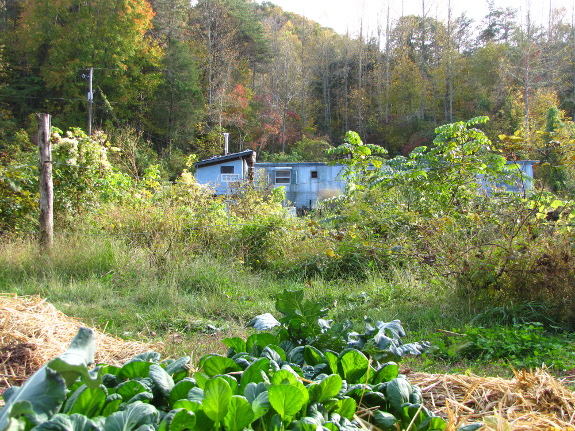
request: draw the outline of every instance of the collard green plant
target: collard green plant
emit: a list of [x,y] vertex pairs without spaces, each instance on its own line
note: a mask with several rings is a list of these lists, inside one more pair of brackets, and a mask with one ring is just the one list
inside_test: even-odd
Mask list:
[[0,431],[10,427],[22,427],[36,425],[47,420],[51,416],[58,412],[65,399],[66,393],[66,388],[70,387],[80,377],[87,387],[96,388],[99,384],[99,378],[89,372],[88,365],[93,364],[95,351],[93,333],[89,328],[81,328],[71,343],[67,351],[49,362],[30,377],[21,388],[11,387],[3,395],[6,404],[0,412]]
[[249,322],[248,326],[253,327],[261,331],[274,329],[278,333],[281,340],[292,343],[297,346],[306,345],[314,346],[322,350],[330,349],[338,351],[347,348],[354,348],[366,353],[373,359],[380,362],[400,360],[404,356],[408,354],[418,355],[426,351],[430,346],[428,342],[419,342],[403,344],[402,339],[406,334],[404,329],[399,320],[388,322],[378,321],[373,325],[367,320],[364,333],[354,332],[351,320],[337,323],[323,318],[327,317],[327,310],[322,308],[320,304],[304,299],[304,290],[286,290],[277,296],[276,309],[282,313],[283,317],[277,320],[269,313],[257,316]]
[[161,362],[158,353],[142,354],[121,366],[100,365],[90,372],[87,367],[93,358],[93,336],[90,330],[82,329],[66,353],[51,361],[22,387],[5,394],[6,406],[0,412],[0,431],[154,431],[215,430],[238,431],[249,429],[254,431],[281,430],[314,430],[321,429],[355,431],[365,428],[367,419],[359,419],[359,410],[369,412],[370,421],[381,429],[402,430],[415,423],[420,431],[444,430],[447,423],[422,406],[421,391],[399,374],[398,366],[393,362],[377,365],[358,350],[350,348],[339,353],[327,350],[322,352],[309,345],[299,346],[268,333],[252,335],[246,340],[235,338],[224,341],[230,348],[227,356],[207,355],[200,360],[197,371],[190,375],[189,357]]

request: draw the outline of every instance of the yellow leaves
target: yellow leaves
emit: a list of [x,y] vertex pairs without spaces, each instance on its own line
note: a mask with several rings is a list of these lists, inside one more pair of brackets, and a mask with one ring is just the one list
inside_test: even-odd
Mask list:
[[474,213],[469,213],[468,217],[474,222],[480,222],[481,220],[481,218],[478,214]]
[[341,255],[338,254],[334,252],[334,250],[330,248],[326,250],[326,255],[330,258],[341,258]]

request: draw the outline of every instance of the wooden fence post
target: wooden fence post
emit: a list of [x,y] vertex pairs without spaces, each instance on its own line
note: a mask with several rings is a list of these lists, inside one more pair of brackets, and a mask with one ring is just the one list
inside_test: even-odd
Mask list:
[[40,245],[46,249],[51,249],[53,242],[53,190],[52,167],[51,142],[50,143],[51,129],[51,116],[48,114],[36,114],[38,121],[38,135],[37,139],[39,147],[40,163],[39,193],[40,217]]

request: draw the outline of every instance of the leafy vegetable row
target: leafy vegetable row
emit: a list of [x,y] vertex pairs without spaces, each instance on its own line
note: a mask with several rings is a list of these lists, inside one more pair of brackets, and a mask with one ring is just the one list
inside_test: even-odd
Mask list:
[[[359,430],[372,425],[383,431],[407,430],[445,430],[446,422],[423,406],[421,390],[409,383],[395,362],[378,363],[377,358],[388,356],[382,348],[379,355],[369,356],[357,348],[349,347],[337,351],[298,342],[323,340],[332,327],[328,322],[315,323],[306,316],[295,338],[288,330],[297,313],[293,312],[287,326],[276,329],[276,333],[262,332],[253,334],[246,339],[232,338],[223,341],[229,348],[227,356],[207,355],[200,360],[197,370],[191,372],[190,357],[162,361],[159,354],[151,352],[137,356],[120,367],[102,364],[92,370],[88,367],[94,360],[94,342],[92,330],[81,328],[66,352],[48,363],[19,388],[13,387],[4,393],[6,405],[0,412],[0,431],[110,431],[277,430],[311,431],[322,430]],[[398,352],[398,339],[403,330],[399,321],[386,324],[379,322],[367,331],[374,338],[368,342],[359,335],[348,335],[349,344],[364,348],[370,343],[369,352],[376,353],[379,345]],[[312,340],[304,334],[315,324],[322,326]],[[304,299],[298,294],[284,293],[284,297]],[[465,427],[466,431],[479,428],[481,423]]]

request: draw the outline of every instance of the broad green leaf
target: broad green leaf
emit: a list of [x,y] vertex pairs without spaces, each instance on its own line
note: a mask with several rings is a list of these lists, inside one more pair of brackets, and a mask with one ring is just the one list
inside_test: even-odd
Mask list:
[[321,364],[326,362],[324,355],[316,348],[312,346],[306,345],[303,353],[304,359],[307,365],[315,366],[316,365]]
[[78,413],[90,418],[92,417],[99,416],[106,402],[107,395],[104,387],[102,386],[92,389],[87,387],[86,385],[83,385],[70,396],[66,402],[63,412],[69,415],[76,413]]
[[144,425],[155,424],[158,418],[158,411],[152,405],[139,402],[131,404],[128,404],[125,410],[116,412],[107,418],[104,425],[104,431],[130,431],[135,430]]
[[266,392],[267,388],[265,384],[261,382],[262,383],[255,384],[257,383],[249,383],[246,387],[244,391],[244,395],[249,402],[252,403],[262,392]]
[[59,374],[44,366],[30,377],[24,384],[24,385],[12,393],[5,405],[0,412],[0,430],[4,430],[8,425],[12,408],[20,403],[26,402],[30,404],[39,422],[45,421],[59,410],[65,398],[66,384],[64,380]]
[[98,377],[92,376],[87,367],[94,362],[95,346],[94,336],[92,329],[81,327],[78,331],[67,350],[62,354],[48,362],[45,366],[59,373],[65,381],[68,388],[76,381],[78,377],[82,377],[83,382],[91,388],[98,387],[102,381]]
[[110,416],[110,415],[118,410],[123,401],[122,396],[116,393],[107,396],[105,405],[101,414],[101,416],[106,417]]
[[118,374],[118,377],[123,380],[138,378],[145,378],[149,376],[149,370],[152,364],[153,363],[142,361],[136,360],[138,361],[132,361],[127,363],[122,366]]
[[158,431],[179,431],[190,430],[194,429],[196,422],[196,417],[194,413],[186,409],[175,409],[166,414],[162,420],[158,428]]
[[173,408],[174,410],[179,409],[184,409],[189,411],[196,412],[202,409],[202,407],[201,403],[196,402],[184,399],[175,402]]
[[358,383],[364,383],[361,379],[367,373],[369,366],[369,361],[365,355],[359,351],[354,349],[346,350],[340,357],[339,362],[344,378],[349,384]]
[[160,366],[156,364],[152,364],[149,369],[149,378],[153,381],[154,385],[154,392],[158,391],[164,398],[168,398],[171,392],[175,385],[172,378],[165,369]]
[[270,380],[271,384],[276,385],[280,385],[284,384],[291,385],[296,385],[300,383],[298,379],[294,374],[287,370],[279,370],[272,375]]
[[250,366],[245,369],[240,380],[240,387],[245,389],[246,386],[250,383],[259,383],[265,381],[261,373],[267,373],[270,367],[270,360],[266,358],[260,358],[252,363]]
[[311,397],[313,401],[316,401],[321,403],[329,399],[334,397],[338,394],[342,387],[343,382],[341,376],[334,374],[329,376],[322,381],[318,385],[314,385],[307,388],[310,393],[310,396],[313,392],[313,397]]
[[115,366],[105,364],[107,365],[102,365],[97,368],[99,375],[104,376],[105,374],[109,374],[115,376],[117,376],[122,368]]
[[195,429],[200,430],[208,430],[213,428],[214,422],[206,416],[205,412],[203,411],[201,403],[196,402],[187,400],[180,400],[174,403],[173,409],[183,409],[194,413],[196,417],[196,424]]
[[232,431],[240,431],[250,425],[253,421],[255,416],[251,405],[247,400],[247,399],[241,396],[234,395],[231,400],[228,412],[224,419],[224,424],[227,430]]
[[204,390],[198,387],[193,387],[189,392],[187,398],[188,400],[196,402],[200,404],[204,403],[203,402],[204,396]]
[[473,424],[465,425],[458,428],[457,427],[457,431],[476,431],[482,428],[485,425],[482,423],[475,423]]
[[252,405],[252,409],[255,415],[254,420],[266,414],[269,410],[271,406],[269,400],[268,391],[264,391],[266,392],[261,392],[251,404]]
[[194,426],[196,422],[196,417],[194,413],[183,409],[179,410],[173,418],[170,424],[170,431],[181,431],[194,429]]
[[197,386],[203,389],[205,385],[205,384],[209,379],[209,378],[206,374],[198,372],[193,373],[193,377],[197,384]]
[[401,414],[404,425],[407,426],[413,422],[414,427],[417,429],[424,419],[430,415],[424,416],[426,415],[422,414],[423,410],[423,406],[418,404],[413,404],[407,403],[402,406]]
[[338,366],[337,366],[339,358],[337,354],[334,352],[328,350],[323,353],[327,363],[328,363],[331,373],[335,373],[334,374],[338,373]]
[[257,352],[261,352],[266,346],[270,345],[275,345],[279,344],[279,340],[273,335],[269,333],[257,333],[249,336],[246,342],[246,346],[248,353],[257,351],[254,348],[258,348]]
[[305,417],[297,421],[297,431],[317,431],[318,429],[322,429],[322,423],[315,419],[316,418],[309,417]]
[[228,411],[232,397],[232,390],[227,382],[221,378],[217,378],[207,381],[204,391],[204,398],[202,402],[203,410],[208,417],[218,425],[226,415]]
[[118,394],[122,397],[124,401],[128,401],[136,395],[140,393],[148,391],[148,388],[144,384],[139,381],[135,380],[130,380],[123,383],[117,387],[116,392]]
[[388,382],[396,378],[399,374],[399,367],[397,363],[393,362],[389,362],[381,366],[381,367],[373,376],[371,380],[371,384],[378,384],[384,382]]
[[241,371],[241,369],[236,362],[229,358],[221,356],[214,355],[209,357],[204,361],[203,366],[203,370],[208,377],[213,377],[217,375],[225,374],[231,372]]
[[295,386],[285,385],[280,385],[276,386],[271,386],[268,390],[269,401],[272,407],[280,416],[285,421],[288,417],[292,417],[301,410],[305,402],[305,401],[299,388]]
[[271,345],[267,345],[263,350],[261,354],[262,357],[265,357],[278,363],[280,363],[284,361],[286,361],[286,355],[284,351],[279,346]]
[[96,425],[92,421],[82,414],[74,414],[70,415],[62,414],[58,414],[51,417],[49,421],[44,422],[34,428],[35,431],[97,431],[98,429]]
[[447,425],[446,421],[442,418],[438,417],[428,417],[427,419],[423,420],[416,430],[421,431],[443,431],[446,429]]
[[376,426],[383,431],[397,431],[399,423],[398,419],[391,413],[377,410],[374,414],[374,421]]
[[191,359],[189,356],[184,356],[172,362],[165,367],[165,371],[169,374],[176,383],[180,381],[184,378],[188,376],[189,372],[189,363]]
[[157,363],[159,362],[161,357],[160,353],[151,351],[148,351],[134,356],[130,362],[135,361],[140,361],[152,363]]
[[234,337],[232,338],[228,338],[221,341],[230,349],[231,356],[242,352],[247,352],[246,343],[244,340],[238,337]]
[[187,399],[189,391],[194,387],[196,387],[196,383],[190,379],[184,379],[177,383],[174,387],[170,393],[169,399],[173,403],[181,399]]
[[221,375],[219,377],[227,381],[227,382],[232,390],[232,394],[237,394],[237,391],[239,386],[238,382],[235,377],[234,377],[230,375]]
[[343,428],[339,425],[333,422],[329,421],[323,423],[323,427],[329,431],[341,431],[346,429],[344,428]]
[[127,404],[131,404],[137,402],[149,403],[154,399],[154,395],[150,392],[145,391],[147,392],[142,392],[136,395],[127,401]]
[[304,350],[304,346],[298,346],[290,351],[288,355],[287,359],[290,363],[295,364],[299,366],[304,366],[305,362],[304,355],[303,357]]
[[409,400],[412,390],[411,386],[407,380],[403,378],[399,377],[389,382],[386,387],[386,397],[390,404],[392,411],[397,414],[401,413],[403,404],[409,402]]
[[422,404],[423,402],[423,397],[421,389],[417,386],[411,386],[412,392],[410,395],[409,402],[413,404]]
[[170,411],[164,415],[160,422],[158,426],[157,431],[168,431],[171,421],[175,415],[177,411],[178,410],[172,410]]
[[353,398],[345,397],[340,400],[340,406],[334,411],[343,417],[351,421],[355,414],[357,407],[356,401]]

